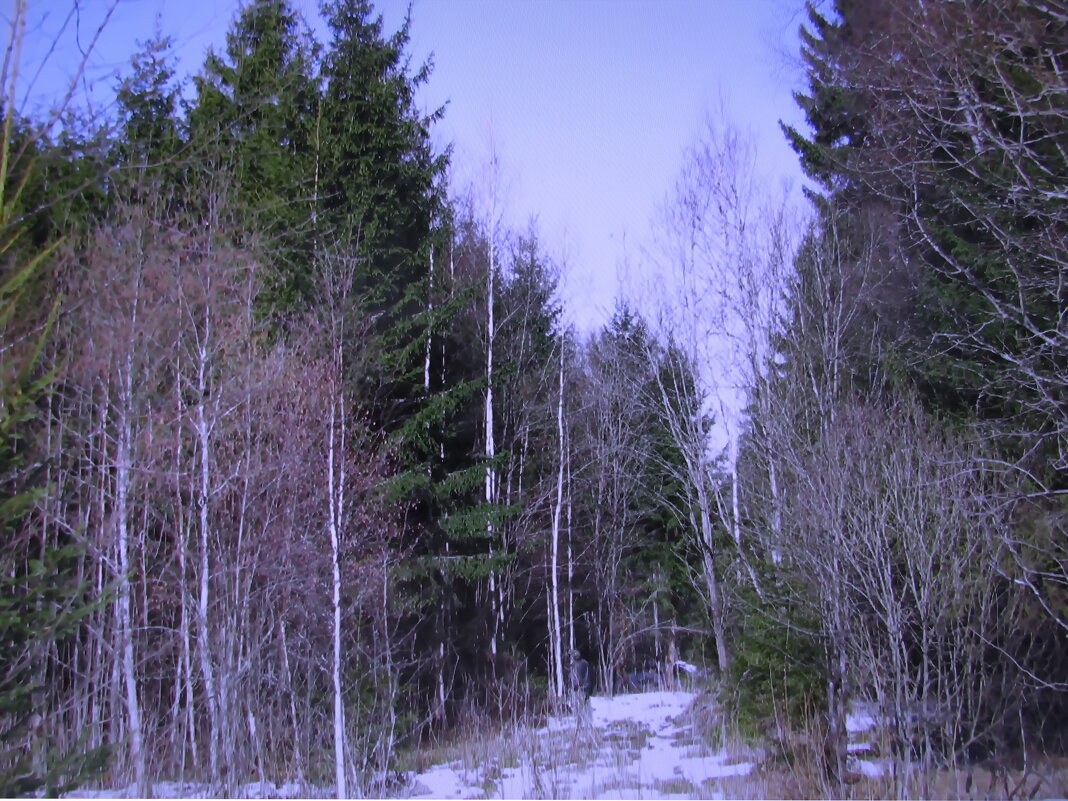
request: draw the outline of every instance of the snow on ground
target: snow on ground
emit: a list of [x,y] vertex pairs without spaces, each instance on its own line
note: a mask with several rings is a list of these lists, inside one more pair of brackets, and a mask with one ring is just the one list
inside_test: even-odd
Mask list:
[[693,735],[685,713],[695,697],[694,693],[662,691],[594,698],[578,714],[550,718],[544,727],[528,731],[515,740],[518,747],[497,749],[497,758],[476,765],[459,761],[437,766],[411,777],[408,789],[409,798],[600,798],[609,799],[714,797],[715,788],[705,783],[726,776],[748,775],[754,764],[732,760],[724,753],[713,753]]
[[[657,691],[593,698],[578,713],[550,717],[544,726],[490,736],[483,742],[469,744],[465,757],[409,775],[400,796],[415,799],[531,798],[656,799],[723,798],[725,793],[717,779],[750,775],[755,763],[712,750],[694,731],[690,709],[696,695],[690,692]],[[888,761],[875,758],[871,740],[879,721],[875,707],[858,703],[851,707],[847,721],[850,769],[870,778],[886,774]],[[259,782],[232,788],[231,793],[238,798],[330,797],[334,789]],[[219,797],[218,789],[199,783],[157,782],[152,787],[156,798],[194,798]],[[72,798],[135,798],[135,786],[106,791],[80,790],[70,794]]]
[[[869,778],[876,778],[886,774],[890,768],[890,763],[886,760],[876,759],[871,756],[876,750],[870,738],[880,721],[878,710],[875,704],[863,702],[852,702],[846,715],[846,727],[850,741],[847,748],[847,768]],[[868,739],[861,739],[858,735],[868,735]]]
[[846,731],[851,734],[862,733],[869,731],[875,727],[878,721],[877,708],[873,703],[855,702],[849,706],[846,718]]

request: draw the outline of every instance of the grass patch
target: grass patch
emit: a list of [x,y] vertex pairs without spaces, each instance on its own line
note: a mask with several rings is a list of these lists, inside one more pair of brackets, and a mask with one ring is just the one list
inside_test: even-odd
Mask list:
[[651,733],[646,725],[630,721],[618,721],[611,724],[602,737],[604,741],[622,749],[641,750],[645,748]]
[[668,780],[659,780],[654,783],[653,788],[656,793],[660,795],[681,795],[695,798],[700,797],[698,788],[690,781],[681,777]]
[[784,798],[793,796],[777,795],[769,792],[767,779],[762,775],[752,775],[748,776],[731,776],[704,780],[701,785],[701,793],[703,797],[708,798],[721,797],[735,799],[747,799]]
[[619,776],[596,784],[591,796],[600,796],[613,791],[621,792],[619,791],[630,790],[640,795],[642,791],[642,786],[631,778],[624,776]]
[[1030,762],[1026,768],[1021,765],[1007,766],[984,764],[971,766],[956,770],[941,770],[930,776],[916,775],[909,783],[909,794],[916,796],[922,793],[931,797],[939,797],[984,800],[989,799],[1018,799],[1025,801],[1036,799],[1068,797],[1068,757],[1038,757]]

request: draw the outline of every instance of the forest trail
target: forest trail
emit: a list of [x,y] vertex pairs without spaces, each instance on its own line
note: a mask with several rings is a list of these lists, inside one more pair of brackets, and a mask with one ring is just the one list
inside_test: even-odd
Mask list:
[[550,717],[545,727],[502,733],[497,743],[486,749],[481,759],[474,754],[437,765],[410,777],[403,797],[420,799],[517,798],[676,799],[728,797],[720,783],[723,779],[748,775],[755,765],[747,756],[713,751],[695,730],[695,692],[656,691],[590,699],[588,709],[580,713]]
[[[582,798],[587,799],[716,799],[740,797],[763,797],[767,779],[760,764],[765,754],[738,744],[719,751],[710,746],[722,722],[710,692],[652,691],[607,697],[595,695],[581,714],[550,715],[541,726],[516,725],[496,732],[483,731],[456,742],[427,748],[414,756],[425,767],[394,774],[390,797],[408,799]],[[875,755],[869,739],[877,722],[871,705],[855,704],[848,717],[850,769],[871,779],[884,775],[887,765]],[[290,782],[275,784],[269,781],[248,783],[232,788],[229,795],[239,798],[334,798],[334,786],[311,786]],[[157,781],[151,786],[155,798],[219,798],[219,790],[201,782]],[[136,785],[120,788],[75,790],[67,798],[137,798]],[[365,788],[370,797],[386,797],[380,792]]]
[[[402,783],[393,787],[392,797],[412,799],[540,798],[637,799],[677,799],[738,797],[738,784],[724,787],[724,781],[746,781],[759,756],[751,752],[714,751],[708,746],[707,729],[713,718],[710,695],[679,691],[652,691],[608,697],[594,696],[579,714],[550,715],[541,727],[519,725],[493,733],[484,733],[419,755],[428,769],[401,773]],[[256,782],[231,788],[231,797],[256,798],[333,797],[334,787]],[[154,798],[218,798],[218,789],[199,782],[158,781],[152,784]],[[67,798],[137,798],[136,785],[123,788],[75,790]]]

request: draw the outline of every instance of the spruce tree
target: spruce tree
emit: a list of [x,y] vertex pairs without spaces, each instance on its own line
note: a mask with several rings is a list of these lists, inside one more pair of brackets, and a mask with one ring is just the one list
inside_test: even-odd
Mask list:
[[787,140],[797,153],[805,173],[818,184],[825,193],[841,194],[848,182],[849,153],[864,141],[869,117],[865,113],[866,97],[861,87],[851,83],[843,69],[843,61],[857,37],[856,14],[864,5],[853,0],[836,0],[832,9],[835,20],[820,12],[812,2],[806,3],[809,25],[801,27],[802,57],[808,68],[809,94],[795,93],[795,100],[804,112],[812,133],[809,137],[792,126],[782,125]]
[[173,44],[169,37],[158,36],[141,45],[143,49],[132,58],[132,73],[122,80],[116,90],[116,98],[120,110],[121,134],[115,148],[117,162],[122,167],[157,167],[164,160],[175,155],[182,142],[177,115],[179,88],[173,84],[174,70],[170,63],[169,53]]
[[415,107],[415,92],[430,75],[429,64],[411,75],[408,70],[408,22],[391,37],[384,37],[381,17],[374,16],[370,2],[343,0],[325,5],[323,11],[332,38],[324,52],[320,75],[324,88],[317,120],[315,246],[343,252],[357,261],[352,294],[355,312],[370,323],[365,340],[359,344],[362,356],[351,377],[374,420],[390,432],[424,408],[425,341],[430,329],[441,325],[442,310],[430,304],[431,244],[437,236],[439,258],[444,207],[442,193],[447,154],[435,154],[430,142],[430,127],[441,112],[423,116]]
[[193,199],[205,179],[217,181],[229,190],[227,201],[246,215],[260,252],[268,257],[274,270],[269,285],[259,300],[262,308],[282,319],[307,306],[313,296],[311,262],[316,248],[314,219],[316,211],[320,99],[315,69],[317,49],[287,0],[256,0],[244,7],[227,36],[225,52],[208,54],[201,74],[194,78],[196,98],[188,113],[191,152],[199,158],[189,178]]
[[42,352],[55,314],[49,316],[28,341],[24,329],[28,321],[19,315],[28,297],[27,291],[56,248],[45,248],[21,263],[12,258],[24,252],[10,246],[21,236],[16,215],[21,187],[7,173],[12,117],[9,109],[0,139],[0,236],[9,248],[0,280],[0,371],[0,577],[0,796],[30,796],[43,792],[51,796],[71,791],[98,772],[109,756],[106,748],[84,749],[85,733],[71,749],[62,751],[52,746],[46,685],[50,654],[101,601],[91,602],[72,576],[82,552],[74,543],[41,542],[32,525],[32,509],[45,490],[42,478],[42,455],[35,446],[35,432],[41,413],[38,407],[55,376],[43,363]]

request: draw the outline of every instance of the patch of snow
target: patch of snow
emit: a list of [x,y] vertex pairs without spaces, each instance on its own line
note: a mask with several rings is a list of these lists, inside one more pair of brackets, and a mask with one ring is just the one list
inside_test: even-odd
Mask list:
[[411,798],[469,798],[485,794],[493,798],[518,798],[541,797],[619,799],[646,798],[691,798],[694,792],[709,792],[706,781],[749,774],[755,765],[751,762],[732,762],[727,753],[703,753],[703,748],[694,742],[690,721],[680,719],[695,697],[694,693],[661,691],[604,697],[595,695],[580,714],[550,718],[543,728],[526,732],[516,757],[518,765],[501,769],[493,763],[466,772],[456,763],[436,767],[414,777],[408,791]]
[[888,767],[885,762],[876,760],[856,760],[856,763],[852,766],[856,771],[869,778],[877,778],[886,775]]
[[612,697],[593,696],[590,700],[594,725],[603,726],[616,722],[629,721],[648,724],[654,731],[671,728],[670,718],[679,716],[684,712],[695,697],[694,693],[677,691],[654,691],[641,693],[619,695]]
[[863,702],[856,702],[851,705],[846,717],[846,726],[847,732],[852,734],[870,731],[878,724],[877,710],[874,704]]
[[308,791],[305,787],[295,782],[288,782],[278,786],[278,798],[283,798],[287,799],[294,798],[301,798],[305,796]]
[[[125,788],[100,790],[83,788],[79,788],[65,795],[66,798],[85,798],[89,799],[106,798],[130,798],[137,797],[136,785],[131,785]],[[156,787],[163,787],[166,783],[161,783]]]
[[481,788],[473,787],[467,778],[468,773],[453,764],[436,766],[425,772],[417,775],[413,781],[410,798],[449,799],[463,799],[482,795]]
[[[485,759],[480,765],[469,760],[437,765],[421,773],[410,775],[401,795],[415,799],[531,798],[665,799],[690,798],[695,794],[722,797],[707,781],[750,774],[754,767],[753,761],[735,761],[726,752],[712,753],[694,737],[692,722],[686,712],[696,696],[690,692],[657,691],[604,697],[595,695],[581,712],[550,717],[542,728],[523,730],[499,742],[498,758]],[[237,798],[285,798],[333,795],[332,788],[256,782],[231,789]],[[154,797],[206,798],[219,796],[220,788],[202,783],[157,782],[153,787]],[[115,791],[76,791],[71,797],[84,798],[135,797],[135,785]]]

